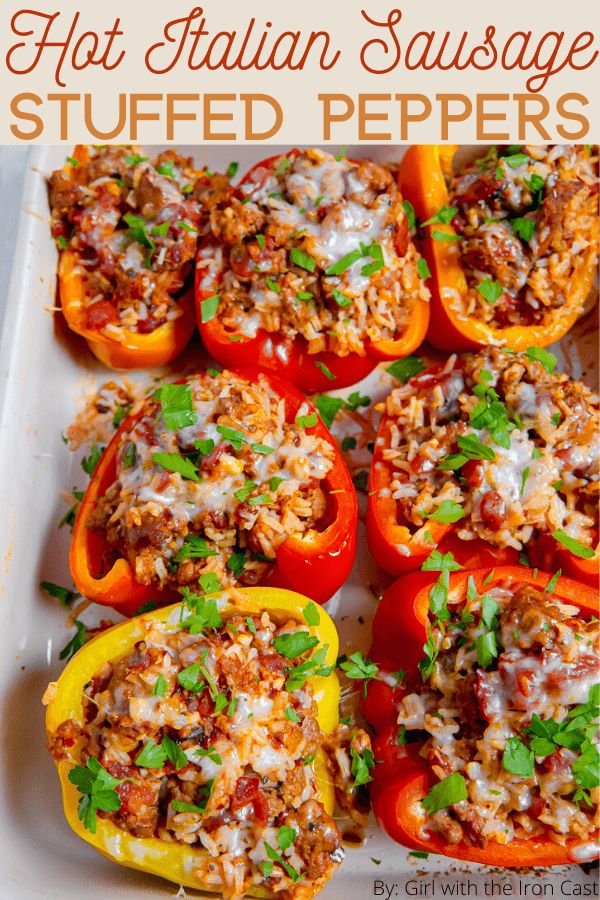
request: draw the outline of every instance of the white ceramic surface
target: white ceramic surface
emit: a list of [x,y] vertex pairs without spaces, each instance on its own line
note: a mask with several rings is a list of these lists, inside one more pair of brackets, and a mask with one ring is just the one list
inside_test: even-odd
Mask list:
[[[63,668],[57,657],[67,638],[64,610],[37,589],[41,579],[70,585],[67,562],[68,530],[56,528],[65,508],[60,492],[85,483],[78,458],[66,450],[60,435],[75,414],[78,397],[107,378],[109,373],[91,357],[83,342],[67,333],[59,316],[53,317],[56,251],[49,233],[45,176],[64,161],[65,148],[37,147],[31,153],[22,206],[12,278],[0,354],[0,900],[127,900],[150,897],[196,896],[190,891],[178,893],[177,886],[111,864],[74,836],[63,819],[58,780],[45,744],[41,698],[46,686]],[[465,884],[469,877],[481,897],[491,876],[497,884],[510,885],[510,895],[518,896],[519,885],[549,884],[560,897],[562,881],[593,884],[576,865],[562,872],[518,874],[464,866],[436,856],[426,861],[410,857],[373,825],[363,849],[350,851],[335,880],[322,893],[323,900],[345,900],[387,896],[375,888],[375,879],[386,882],[394,897],[442,895],[442,885]],[[350,581],[329,604],[341,632],[342,651],[350,647],[367,649],[375,602],[368,586],[382,583],[369,558],[361,525],[358,558]],[[224,170],[231,159],[240,160],[240,173],[261,156],[260,147],[190,147],[181,149],[212,168]],[[568,341],[564,361],[572,362],[574,375],[581,375],[580,357],[594,359],[596,342],[587,322],[576,341]],[[356,152],[382,159],[398,159],[402,148],[362,147]],[[371,376],[366,392],[374,397],[384,389],[387,376]],[[196,343],[187,355],[188,361],[201,352]],[[89,624],[97,613],[82,616]],[[269,147],[269,156],[279,149]]]

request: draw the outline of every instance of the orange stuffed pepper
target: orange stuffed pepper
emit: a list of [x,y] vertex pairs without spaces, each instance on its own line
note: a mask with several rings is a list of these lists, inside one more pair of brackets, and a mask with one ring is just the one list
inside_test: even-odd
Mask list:
[[423,247],[431,272],[432,309],[427,341],[440,349],[462,351],[491,345],[523,350],[530,346],[546,347],[566,334],[580,315],[593,284],[598,261],[599,234],[597,150],[583,145],[546,147],[479,147],[479,158],[469,164],[455,163],[456,146],[411,146],[402,161],[399,178],[403,195],[412,203],[424,233]]
[[195,326],[191,281],[202,208],[197,196],[209,178],[172,150],[164,152],[153,162],[133,148],[104,146],[96,149],[78,146],[63,168],[54,172],[50,179],[50,202],[52,213],[52,233],[59,249],[58,290],[62,311],[69,328],[84,337],[95,356],[113,369],[130,369],[164,365],[178,355],[188,343]]

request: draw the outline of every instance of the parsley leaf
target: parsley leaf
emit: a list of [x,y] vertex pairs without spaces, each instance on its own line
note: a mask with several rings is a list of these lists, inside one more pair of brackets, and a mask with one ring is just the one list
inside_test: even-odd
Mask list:
[[511,737],[507,742],[503,752],[502,763],[504,769],[513,774],[526,778],[531,778],[534,774],[534,752],[526,747],[518,737]]
[[592,547],[586,546],[570,536],[562,529],[558,529],[551,534],[556,540],[570,551],[574,555],[579,558],[586,559],[592,559],[595,555],[595,551]]
[[197,482],[201,482],[196,466],[192,463],[190,459],[182,457],[179,453],[159,452],[152,455],[153,462],[168,471],[180,474],[183,478]]
[[310,635],[308,631],[298,631],[291,633],[287,633],[277,636],[274,640],[273,645],[275,650],[283,656],[287,658],[297,658],[319,644],[319,639],[315,636]]
[[352,745],[350,749],[352,759],[351,770],[354,780],[352,787],[356,788],[373,780],[369,772],[375,767],[375,761],[373,751],[368,747],[363,750],[362,754],[357,751]]
[[242,444],[247,443],[247,440],[243,432],[227,427],[228,426],[217,425],[216,430],[226,441],[230,443],[235,451],[240,451]]
[[311,428],[317,425],[317,414],[313,412],[313,413],[298,416],[296,419],[296,424],[301,428]]
[[422,360],[418,356],[410,355],[392,363],[390,366],[386,367],[386,371],[395,378],[405,384],[412,378],[424,371],[426,367]]
[[336,379],[337,376],[332,372],[324,362],[316,360],[314,364],[322,373],[327,379],[332,381]]
[[102,455],[104,451],[104,447],[100,446],[96,443],[93,443],[88,457],[84,457],[81,461],[81,467],[88,476],[92,477],[96,469]]
[[87,761],[86,766],[75,765],[68,774],[68,778],[81,794],[78,807],[78,817],[92,834],[96,834],[96,810],[111,812],[118,810],[121,805],[121,799],[114,788],[125,781],[130,779],[117,779],[110,775],[97,759],[90,757]]
[[221,299],[220,294],[215,294],[200,302],[201,321],[203,324],[212,320],[215,316]]
[[188,558],[197,559],[202,559],[217,556],[217,551],[210,548],[203,537],[194,535],[190,535],[184,542],[175,556],[175,561],[180,562],[184,559]]
[[52,597],[58,599],[63,608],[68,609],[76,598],[80,596],[77,592],[61,586],[57,584],[46,581],[42,581],[40,584],[40,588],[48,593]]
[[314,627],[319,625],[321,617],[318,607],[313,601],[309,601],[303,611],[304,617],[307,624]]
[[161,386],[159,394],[163,419],[166,428],[174,431],[196,423],[197,415],[194,409],[192,391],[190,384],[186,382],[181,384],[174,384],[166,383]]
[[557,357],[551,352],[545,349],[532,346],[527,348],[525,352],[526,357],[531,360],[536,360],[541,363],[549,374],[553,374],[557,361]]
[[536,225],[535,220],[522,217],[517,217],[508,221],[516,235],[526,242],[529,242],[533,236],[536,230]]
[[428,793],[425,798],[421,801],[424,808],[431,814],[460,802],[468,799],[468,794],[465,780],[462,774],[458,772],[454,772],[433,786]]
[[75,635],[71,639],[60,652],[59,657],[60,660],[70,660],[76,653],[90,638],[87,628],[84,623],[77,619],[72,622],[76,629]]
[[155,740],[150,739],[144,746],[138,755],[135,760],[136,765],[144,768],[159,769],[163,767],[167,759],[167,755],[163,747],[157,744]]
[[314,272],[316,267],[316,260],[308,254],[296,248],[292,248],[290,251],[290,259],[291,263],[310,272]]
[[435,224],[450,224],[451,221],[458,212],[458,208],[442,206],[432,217],[422,223],[423,226]]
[[454,501],[449,499],[445,499],[439,505],[437,509],[432,513],[424,514],[424,518],[429,519],[446,524],[451,524],[456,522],[463,518],[465,513],[461,505]]
[[322,419],[327,428],[330,428],[334,419],[337,414],[344,406],[344,401],[342,398],[332,397],[326,394],[316,396],[315,404]]
[[488,278],[486,278],[476,286],[477,290],[486,301],[487,303],[492,304],[501,297],[504,292],[503,286],[499,283]]
[[491,630],[477,637],[476,642],[477,657],[479,665],[483,668],[488,668],[498,655],[498,651],[495,633]]

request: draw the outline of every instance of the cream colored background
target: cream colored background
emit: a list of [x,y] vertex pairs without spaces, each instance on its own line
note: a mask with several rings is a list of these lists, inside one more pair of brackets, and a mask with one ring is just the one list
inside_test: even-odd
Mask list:
[[[101,31],[112,26],[115,16],[120,16],[127,56],[115,72],[106,72],[95,67],[73,74],[68,71],[65,91],[94,94],[94,118],[106,130],[117,117],[117,92],[236,93],[260,92],[273,94],[283,106],[284,122],[272,143],[323,142],[322,110],[317,93],[424,93],[433,99],[437,93],[515,93],[524,93],[527,73],[498,71],[432,72],[397,70],[387,75],[370,75],[360,67],[360,47],[381,30],[368,25],[360,14],[363,7],[373,18],[385,19],[389,10],[397,6],[404,14],[399,30],[401,41],[419,30],[470,30],[475,44],[483,40],[486,25],[495,24],[499,40],[515,31],[564,31],[571,40],[582,30],[600,32],[600,2],[585,0],[570,4],[564,0],[505,0],[500,4],[487,4],[470,0],[359,0],[301,0],[292,4],[277,0],[207,0],[202,4],[210,33],[237,28],[243,32],[253,14],[259,26],[268,19],[274,23],[271,31],[327,29],[343,55],[331,72],[322,72],[313,61],[301,72],[266,72],[189,71],[181,65],[167,75],[154,76],[144,68],[145,49],[162,38],[162,28],[167,20],[188,14],[195,3],[174,0],[164,4],[139,0],[104,0],[100,3],[69,0],[52,3],[48,0],[2,0],[0,16],[0,46],[2,65],[0,76],[0,143],[16,143],[9,127],[12,118],[8,105],[13,94],[31,90],[43,97],[60,89],[54,83],[54,65],[59,51],[47,51],[36,71],[26,76],[11,76],[4,64],[7,48],[17,40],[8,28],[13,12],[26,6],[63,14],[59,32],[67,32],[73,11],[81,9],[80,27]],[[599,61],[585,71],[564,70],[552,78],[543,92],[554,109],[557,96],[574,90],[587,96],[590,102],[585,111],[592,124],[587,140],[600,133]],[[407,138],[412,142],[434,142],[439,140],[440,122],[435,112],[427,121],[413,126]],[[183,122],[177,124],[175,143],[204,143],[201,122]],[[357,143],[358,137],[356,117],[335,127],[331,139],[337,143]],[[396,104],[380,104],[390,112],[389,123],[374,123],[373,130],[390,132],[392,143],[401,141]],[[54,104],[54,114],[45,113],[45,128],[38,143],[59,143],[58,104]],[[142,123],[138,142],[164,142],[164,122]],[[454,126],[448,137],[455,142],[474,142],[475,127],[473,118]],[[235,111],[233,126],[223,128],[236,133],[236,142],[244,143],[241,104],[226,104]],[[511,140],[516,140],[516,104],[506,103]],[[87,139],[78,113],[68,142]],[[558,117],[552,116],[545,122],[554,140],[563,140],[554,131]]]

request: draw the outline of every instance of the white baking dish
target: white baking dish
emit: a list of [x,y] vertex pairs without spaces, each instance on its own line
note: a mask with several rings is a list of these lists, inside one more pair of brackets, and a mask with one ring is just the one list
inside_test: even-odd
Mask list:
[[[63,668],[57,657],[67,638],[64,610],[39,592],[40,579],[70,585],[67,560],[69,532],[56,526],[65,509],[59,492],[85,483],[78,459],[67,451],[60,436],[75,413],[78,396],[108,378],[108,372],[89,353],[83,341],[68,333],[60,317],[49,312],[54,303],[56,251],[49,232],[45,176],[64,161],[65,147],[39,147],[32,150],[24,194],[13,273],[0,352],[0,498],[0,900],[88,900],[186,896],[171,884],[109,863],[71,833],[63,817],[58,779],[46,748],[41,697],[48,682]],[[561,895],[561,882],[592,885],[593,879],[576,866],[560,871],[513,873],[460,864],[438,857],[414,859],[372,825],[364,848],[349,851],[338,875],[322,894],[324,900],[389,896],[380,883],[386,882],[392,897],[442,895],[442,885],[478,885],[470,890],[484,896],[485,881],[511,886],[503,895],[519,895],[519,883],[539,892],[540,883],[552,885],[555,897]],[[358,558],[351,580],[330,603],[341,633],[342,651],[350,647],[367,649],[375,601],[367,585],[377,584],[379,577],[369,559],[361,525]],[[263,154],[260,147],[189,147],[180,149],[213,169],[224,170],[232,158],[240,161],[240,174]],[[596,336],[587,318],[560,350],[561,361],[578,377],[582,374],[581,360],[595,359]],[[354,151],[380,160],[400,158],[402,148],[360,147]],[[386,377],[379,373],[369,378],[367,392],[375,397],[384,387]],[[583,373],[588,380],[596,377],[591,370]],[[268,147],[268,156],[283,148]],[[188,357],[199,351],[196,343]],[[83,618],[94,621],[88,610]]]

